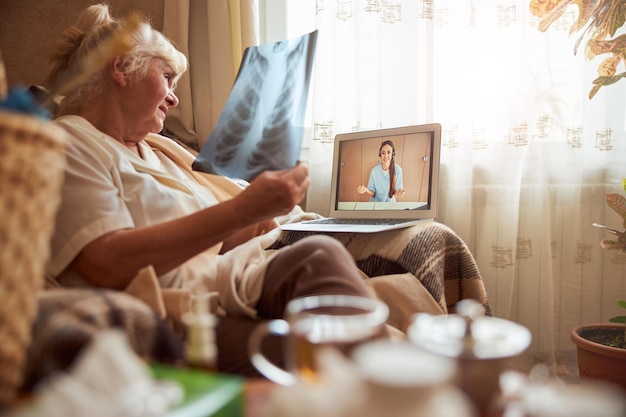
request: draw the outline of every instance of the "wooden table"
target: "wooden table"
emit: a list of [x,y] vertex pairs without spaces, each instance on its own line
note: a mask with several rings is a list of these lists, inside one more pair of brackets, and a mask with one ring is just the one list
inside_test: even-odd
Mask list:
[[270,400],[272,392],[279,386],[271,381],[259,378],[260,379],[250,379],[245,382],[244,387],[244,417],[265,417],[265,412]]

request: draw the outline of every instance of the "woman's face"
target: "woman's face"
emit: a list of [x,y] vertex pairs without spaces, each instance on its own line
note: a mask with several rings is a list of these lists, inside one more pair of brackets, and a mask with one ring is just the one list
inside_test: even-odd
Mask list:
[[157,133],[162,130],[164,121],[170,108],[178,105],[179,101],[174,92],[174,84],[175,74],[172,68],[161,59],[155,58],[150,61],[148,70],[145,78],[129,79],[125,103],[123,105],[126,122],[132,132],[137,132],[140,139],[148,133]]
[[390,163],[393,157],[393,149],[388,143],[381,147],[380,154],[381,161],[383,165],[388,166]]

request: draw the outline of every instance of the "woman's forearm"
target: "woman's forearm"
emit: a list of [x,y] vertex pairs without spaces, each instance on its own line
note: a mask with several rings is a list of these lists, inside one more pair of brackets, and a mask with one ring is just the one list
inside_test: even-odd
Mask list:
[[164,274],[205,250],[223,241],[227,238],[250,226],[251,217],[244,213],[239,214],[237,202],[232,200],[178,219],[150,226],[119,230],[104,235],[87,245],[72,263],[72,267],[88,281],[97,286],[116,289],[124,289],[139,270],[148,265],[152,265],[158,275]]
[[87,245],[72,262],[72,267],[88,281],[97,286],[119,289],[125,288],[139,270],[151,264],[159,276],[177,267],[189,259],[215,245],[226,240],[228,250],[243,241],[242,230],[261,224],[265,225],[277,216],[288,213],[304,196],[308,187],[308,167],[302,163],[290,170],[283,171],[265,172],[255,179],[246,190],[229,200],[178,219],[149,226],[120,230],[103,235]]

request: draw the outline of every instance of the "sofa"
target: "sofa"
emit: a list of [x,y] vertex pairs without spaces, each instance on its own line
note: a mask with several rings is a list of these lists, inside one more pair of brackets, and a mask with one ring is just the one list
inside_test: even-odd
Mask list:
[[[184,333],[181,320],[189,305],[184,290],[173,295],[171,290],[161,290],[153,275],[147,272],[138,276],[124,292],[99,289],[65,289],[48,285],[38,296],[38,313],[32,325],[32,337],[25,368],[23,389],[31,390],[38,382],[54,371],[68,368],[97,332],[114,327],[122,328],[128,336],[130,344],[137,354],[151,361],[180,364],[184,359],[182,340]],[[479,270],[464,242],[449,228],[437,222],[429,222],[405,230],[385,232],[374,235],[340,233],[332,235],[344,244],[353,256],[368,283],[380,298],[391,308],[387,325],[396,337],[402,337],[415,313],[444,314],[455,313],[458,301],[468,298],[478,300],[489,314],[489,305]],[[308,236],[309,232],[282,232],[269,250],[277,249]],[[312,216],[298,209],[297,219]]]
[[[33,179],[35,170],[44,179],[28,192],[20,192],[18,203],[12,202],[14,218],[5,216],[0,222],[3,253],[6,258],[10,246],[19,241],[33,248],[20,262],[29,266],[28,277],[16,276],[15,269],[4,268],[0,290],[15,302],[0,312],[0,321],[5,325],[20,319],[20,341],[12,351],[0,350],[0,362],[13,364],[10,376],[0,376],[0,403],[11,398],[18,391],[29,391],[53,372],[69,368],[93,336],[106,329],[119,328],[124,330],[133,349],[140,356],[149,361],[175,363],[183,361],[183,315],[190,310],[190,294],[183,290],[161,289],[151,266],[145,267],[124,291],[61,288],[43,275],[43,269],[48,255],[47,242],[51,235],[54,212],[58,203],[58,190],[62,181],[63,155],[62,136],[43,121],[37,121],[31,139],[18,142],[41,144],[43,139],[58,139],[54,146],[49,146],[51,165],[27,159],[13,164],[14,172],[3,173],[5,178],[13,178],[16,190]],[[460,300],[470,298],[477,300],[490,315],[487,295],[477,264],[464,241],[447,226],[435,221],[427,221],[409,228],[373,234],[331,233],[348,249],[368,283],[382,301],[391,308],[387,327],[401,338],[415,313],[446,314],[456,312],[456,305]],[[266,250],[277,250],[307,236],[310,232],[285,232],[274,228],[271,245]],[[280,224],[320,217],[297,206],[292,212],[277,219]],[[21,211],[29,208],[33,211],[28,216],[46,227],[33,227]],[[14,227],[16,217],[19,224],[29,228],[28,233]],[[229,183],[230,191],[237,192],[242,184]],[[180,148],[182,158],[190,158],[190,154]],[[4,158],[15,159],[14,155],[4,152]],[[4,114],[5,120],[13,120],[16,116]],[[171,148],[178,152],[178,145],[171,141]],[[15,198],[3,192],[3,199]],[[15,285],[20,286],[21,292],[15,292]],[[47,210],[39,209],[43,203]]]

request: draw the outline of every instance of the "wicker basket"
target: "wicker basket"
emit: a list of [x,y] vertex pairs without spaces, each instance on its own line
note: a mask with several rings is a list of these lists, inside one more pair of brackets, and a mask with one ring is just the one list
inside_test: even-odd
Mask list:
[[14,398],[22,380],[27,351],[31,338],[31,327],[37,312],[36,295],[43,287],[45,265],[49,257],[51,236],[53,231],[54,219],[60,200],[60,189],[63,178],[66,138],[63,130],[47,121],[32,116],[0,111],[0,354],[0,404],[8,403]]

